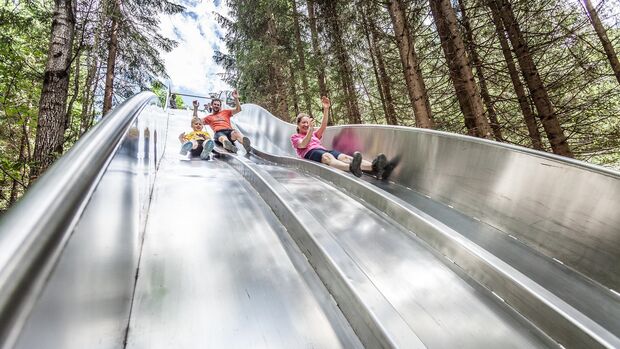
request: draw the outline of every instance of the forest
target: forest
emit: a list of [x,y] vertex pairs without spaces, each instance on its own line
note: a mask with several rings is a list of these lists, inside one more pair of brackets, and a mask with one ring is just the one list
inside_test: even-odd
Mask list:
[[227,52],[216,52],[217,61],[227,70],[226,81],[237,87],[245,99],[265,106],[281,119],[289,121],[300,111],[316,116],[320,110],[319,95],[329,95],[334,102],[333,113],[336,124],[367,123],[412,126],[470,135],[553,153],[617,169],[620,164],[620,64],[615,50],[619,47],[619,2],[610,0],[594,3],[589,0],[393,0],[389,1],[367,0],[342,1],[324,0],[289,0],[259,1],[229,0],[230,16],[219,16],[219,21],[227,29],[225,39]]
[[[620,0],[414,0],[227,0],[228,13],[213,13],[225,30],[222,39],[227,50],[215,51],[216,62],[225,70],[224,80],[239,90],[243,102],[260,104],[282,119],[290,122],[301,111],[320,118],[320,95],[332,98],[332,124],[371,123],[419,127],[474,136],[560,155],[615,169],[620,169],[620,63],[616,52],[620,47]],[[145,88],[165,95],[164,81],[167,77],[161,53],[173,50],[177,42],[158,33],[160,16],[184,12],[183,4],[165,0],[8,0],[0,3],[0,213],[16,202],[33,182],[116,104]]]
[[164,0],[56,0],[10,1],[0,1],[0,212],[4,211],[19,199],[34,181],[115,105],[138,92],[149,89],[163,91],[160,81],[167,76],[161,54],[174,48],[177,42],[158,34],[159,15],[183,12],[184,6]]

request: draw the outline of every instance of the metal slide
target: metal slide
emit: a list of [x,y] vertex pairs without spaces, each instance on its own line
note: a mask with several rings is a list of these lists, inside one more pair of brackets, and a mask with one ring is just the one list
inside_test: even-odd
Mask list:
[[[253,141],[253,154],[220,154],[211,161],[188,160],[179,154],[178,133],[189,129],[190,111],[161,111],[152,95],[143,92],[120,106],[50,170],[0,223],[0,343],[2,348],[391,348],[439,348],[620,347],[620,299],[618,295],[619,219],[620,176],[613,172],[514,147],[436,132],[394,127],[330,127],[324,142],[345,152],[357,148],[370,158],[380,151],[400,162],[390,182],[358,178],[322,165],[294,158],[288,140],[294,129],[257,106],[247,104],[233,120]],[[571,180],[571,190],[559,190],[557,182]],[[536,188],[514,188],[527,183]]]

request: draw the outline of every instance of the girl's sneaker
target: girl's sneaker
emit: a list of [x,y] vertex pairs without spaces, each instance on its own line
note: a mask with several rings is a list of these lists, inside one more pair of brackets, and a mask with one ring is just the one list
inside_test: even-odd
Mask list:
[[209,139],[203,143],[203,149],[200,155],[200,158],[203,160],[208,160],[213,149],[214,149],[214,145],[215,145],[213,140]]
[[189,142],[185,142],[182,146],[180,152],[181,155],[187,155],[188,151],[192,149],[193,145],[191,141],[187,141]]
[[388,161],[383,170],[383,175],[382,173],[381,179],[386,180],[388,179],[393,171],[399,163],[400,161],[400,157],[398,156]]
[[384,170],[388,162],[386,157],[384,154],[380,153],[372,162],[372,174],[373,174],[379,179],[381,179],[384,172]]
[[362,157],[361,153],[357,152],[354,152],[352,162],[351,160],[350,167],[350,172],[356,176],[356,177],[360,177],[362,176],[362,172],[361,167]]

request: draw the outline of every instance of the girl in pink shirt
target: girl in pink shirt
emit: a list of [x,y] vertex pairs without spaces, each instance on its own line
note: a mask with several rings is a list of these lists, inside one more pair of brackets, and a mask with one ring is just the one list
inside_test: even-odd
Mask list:
[[310,160],[323,163],[329,166],[353,173],[356,177],[361,177],[362,171],[377,175],[379,176],[388,162],[384,154],[380,154],[371,162],[362,159],[361,153],[355,151],[352,156],[347,155],[335,150],[328,150],[321,145],[321,140],[324,132],[327,126],[329,113],[330,101],[327,97],[323,96],[321,99],[323,107],[323,117],[320,128],[315,131],[310,116],[304,113],[300,113],[297,118],[297,133],[291,136],[291,142],[299,157]]

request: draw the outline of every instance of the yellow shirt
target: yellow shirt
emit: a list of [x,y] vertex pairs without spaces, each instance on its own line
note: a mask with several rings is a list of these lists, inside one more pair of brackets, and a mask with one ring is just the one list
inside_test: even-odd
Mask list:
[[211,139],[211,137],[208,132],[202,131],[191,131],[193,132],[186,133],[183,139],[187,142],[187,141],[198,140],[206,140]]

